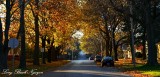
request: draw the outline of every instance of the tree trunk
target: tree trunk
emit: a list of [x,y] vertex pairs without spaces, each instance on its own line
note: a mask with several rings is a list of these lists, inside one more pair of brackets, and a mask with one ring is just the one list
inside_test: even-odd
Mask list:
[[19,67],[24,69],[25,67],[26,69],[26,55],[25,42],[25,22],[24,24],[25,20],[24,22],[24,16],[25,4],[25,0],[19,0],[20,10],[20,25],[21,29],[20,27],[21,42],[21,49],[20,58],[20,62]]
[[[34,55],[34,59],[33,64],[35,65],[39,65],[39,27],[38,20],[39,22],[38,13],[37,11],[35,14],[34,20],[35,22],[34,21],[35,27],[35,46]],[[39,1],[40,0],[35,0],[36,4],[36,11],[40,10],[39,9],[39,5],[38,7]]]
[[146,58],[146,38],[145,40],[146,36],[146,27],[144,27],[143,38],[142,36],[143,43],[142,41],[143,46],[142,55],[142,59],[145,60]]
[[109,44],[110,46],[110,40],[108,28],[107,22],[107,18],[105,14],[103,14],[103,16],[105,24],[105,34],[106,38],[105,39],[106,47],[106,51],[105,55],[108,56],[110,56],[110,52],[109,54],[110,49]]
[[35,65],[39,65],[39,28],[38,19],[38,15],[36,15],[35,20],[35,45],[34,56],[34,60],[33,64]]
[[130,36],[131,41],[130,42],[131,52],[132,58],[132,62],[134,66],[134,68],[136,63],[135,58],[135,54],[134,43],[133,38],[133,34],[131,33],[132,36]]
[[109,56],[110,55],[109,50],[109,43],[108,39],[104,40],[106,41],[106,54],[104,55]]
[[[8,69],[7,59],[8,55],[8,52],[6,52],[2,51],[2,54],[0,54],[1,57],[0,58],[3,60],[0,60],[2,64],[0,65],[1,69],[0,67],[1,70],[0,71],[3,71],[3,69]],[[6,49],[6,51],[7,51],[7,50]]]
[[[59,47],[56,47],[56,60],[58,60],[60,55],[60,51],[62,47],[61,46],[57,46]],[[79,50],[78,48],[77,50]]]
[[115,43],[115,34],[113,32],[113,43],[114,55],[115,61],[118,61],[118,57],[117,48],[118,47]]
[[[3,42],[2,44],[3,38],[2,26],[1,17],[0,20],[0,60],[2,60],[2,55],[1,55],[3,51]],[[0,61],[0,72],[2,72],[2,61]]]
[[154,33],[153,35],[153,30],[154,24],[153,26],[151,22],[153,21],[151,15],[151,0],[144,0],[145,6],[146,6],[145,9],[146,16],[145,14],[146,18],[145,16],[146,22],[145,22],[147,34],[148,48],[148,59],[147,64],[150,65],[158,65],[157,56],[157,50],[155,42]]
[[112,37],[110,41],[110,42],[108,46],[109,46],[109,56],[112,56],[112,53],[113,49],[112,51],[113,46],[113,42]]
[[3,51],[0,52],[3,54],[0,54],[1,58],[0,59],[1,63],[0,68],[2,72],[2,69],[7,69],[7,60],[9,48],[8,47],[8,39],[9,41],[8,36],[10,25],[10,21],[11,15],[10,10],[11,12],[10,0],[6,0],[6,17],[5,21],[6,19],[5,26],[5,30],[4,35],[5,39],[4,42],[4,46],[2,46],[3,48],[2,47]]
[[48,56],[47,54],[48,62],[51,63],[51,48],[52,50],[51,46],[48,50]]
[[54,41],[51,42],[51,44],[49,39],[48,42],[50,44],[50,48],[48,50],[48,61],[50,64],[52,60],[52,56],[53,52],[52,54],[53,45]]
[[46,36],[42,37],[42,46],[43,50],[42,55],[42,64],[46,64],[45,57],[45,46]]
[[52,53],[53,51],[52,57],[52,61],[54,61],[58,60],[57,56],[59,56],[60,47],[59,46],[57,47],[53,46]]
[[114,49],[115,55],[115,61],[118,61],[118,52],[117,54],[118,45],[115,45]]
[[56,47],[53,46],[52,49],[52,61],[56,61]]
[[[130,21],[131,29],[131,51],[132,57],[132,61],[134,68],[136,65],[135,55],[134,42],[134,30],[133,26],[134,26],[133,18],[130,17]],[[133,15],[133,3],[134,2],[130,1],[130,6],[131,4],[130,9],[130,14]]]

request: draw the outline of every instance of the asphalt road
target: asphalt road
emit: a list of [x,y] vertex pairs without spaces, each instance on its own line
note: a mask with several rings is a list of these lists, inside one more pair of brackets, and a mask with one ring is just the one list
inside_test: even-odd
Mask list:
[[116,69],[117,68],[111,67],[103,67],[103,68],[97,65],[96,64],[92,59],[92,61],[90,60],[74,60],[72,61],[66,65],[63,66],[56,69],[56,70],[48,72],[46,72],[42,75],[39,77],[132,77],[126,74],[124,74]]

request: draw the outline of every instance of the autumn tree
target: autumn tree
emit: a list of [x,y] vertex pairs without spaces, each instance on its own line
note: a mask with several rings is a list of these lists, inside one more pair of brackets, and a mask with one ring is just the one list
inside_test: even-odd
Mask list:
[[[56,54],[55,56],[54,54],[51,58],[55,57],[55,59],[57,55],[56,52],[58,54],[60,49],[65,47],[66,44],[67,46],[68,41],[73,33],[73,31],[75,27],[73,25],[75,24],[71,21],[73,20],[77,17],[74,14],[75,10],[73,9],[75,4],[74,1],[62,1],[56,0],[54,1],[42,1],[38,4],[40,4],[38,12],[39,22],[39,27],[40,33],[39,35],[41,39],[42,37],[43,43],[43,47],[46,40],[47,43],[45,44],[47,45],[46,49],[48,49],[48,54],[52,54],[54,53]],[[32,3],[31,6],[30,6],[33,13],[33,11],[34,7]],[[34,37],[33,34],[31,34],[33,30],[29,33],[32,37]],[[30,28],[30,29],[34,29],[31,25]],[[30,18],[33,19],[34,16]],[[45,40],[45,41],[44,42],[43,37]],[[31,23],[26,23],[29,24]],[[29,25],[28,28],[29,30]],[[30,16],[32,16],[31,14]],[[32,22],[31,20],[30,22]],[[28,31],[27,32],[28,34]],[[41,44],[41,41],[40,42]]]
[[[144,5],[145,13],[145,19],[146,17],[145,22],[147,34],[148,48],[148,59],[147,64],[150,65],[157,65],[158,64],[157,57],[157,49],[155,39],[155,37],[153,33],[154,33],[154,28],[153,23],[154,25],[153,21],[155,21],[155,18],[159,16],[156,16],[156,14],[154,19],[153,17],[155,16],[152,16],[152,14],[154,11],[153,12],[151,8],[152,8],[151,0],[146,0],[148,1],[144,1],[145,7]],[[157,5],[155,7],[159,5],[157,3]]]
[[34,18],[35,32],[35,44],[34,49],[33,62],[34,65],[39,65],[39,22],[38,24],[39,19],[38,14],[39,16],[39,0],[34,0],[36,1],[32,2],[34,4],[30,4],[31,6],[32,13]]
[[[114,36],[118,25],[119,27],[122,20],[121,15],[121,14],[113,10],[113,7],[110,6],[110,4],[109,0],[108,1],[104,0],[106,1],[100,0],[102,1],[96,0],[89,0],[88,2],[87,0],[86,7],[82,10],[84,11],[84,15],[86,15],[87,16],[86,21],[88,17],[88,21],[89,19],[91,23],[92,22],[93,25],[91,26],[95,25],[94,26],[98,24],[97,28],[98,27],[99,27],[99,31],[101,31],[102,38],[103,37],[106,41],[106,54],[111,56],[112,54],[113,49],[114,51],[115,58],[117,61],[117,52],[115,48],[118,48],[116,47],[115,46],[115,38]],[[95,23],[96,22],[98,23]]]
[[9,30],[11,22],[11,16],[14,12],[12,14],[11,10],[12,12],[12,7],[13,7],[16,1],[14,0],[6,0],[5,3],[6,1],[5,7],[6,5],[6,10],[5,23],[4,39],[4,43],[3,44],[1,53],[3,54],[0,54],[1,58],[0,57],[1,63],[1,64],[0,67],[1,65],[0,69],[2,72],[2,69],[7,69],[7,59],[9,50],[8,46],[9,34]]
[[[132,17],[134,21],[139,23],[140,24],[141,24],[144,29],[144,30],[143,34],[147,33],[146,34],[147,36],[148,48],[148,60],[147,64],[152,65],[156,65],[157,63],[157,58],[156,54],[157,56],[156,41],[155,43],[157,37],[152,33],[157,30],[154,28],[156,27],[153,27],[158,25],[156,21],[158,20],[159,16],[158,14],[160,13],[156,12],[160,9],[159,8],[158,6],[157,8],[159,1],[154,1],[150,0],[146,1],[134,0],[132,0],[133,5],[136,5],[132,8],[134,8],[133,11],[139,11],[138,14],[136,12],[135,15],[130,15],[129,13],[125,12],[126,11],[122,8],[116,7],[116,6],[117,5],[111,4],[115,6],[112,6],[115,7],[115,10],[119,11],[119,12],[127,14],[128,17]],[[139,7],[137,6],[141,6],[140,10],[139,8],[135,8],[137,7]],[[145,43],[145,42],[143,39],[143,46]],[[128,2],[126,1],[130,2],[127,0],[123,2]],[[145,33],[145,28],[146,28],[146,32]],[[143,38],[145,37],[145,36],[144,34]],[[145,51],[142,52],[145,53]],[[113,2],[112,0],[111,2]]]

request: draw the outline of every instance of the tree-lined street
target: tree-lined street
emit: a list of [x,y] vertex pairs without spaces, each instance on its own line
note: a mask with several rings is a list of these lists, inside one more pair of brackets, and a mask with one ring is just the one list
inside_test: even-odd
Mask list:
[[[93,60],[97,55],[97,61],[104,61],[103,57],[109,60],[112,65],[119,68],[120,67],[124,68],[124,71],[135,71],[139,70],[143,74],[148,74],[154,76],[160,76],[160,67],[159,63],[160,57],[160,7],[160,0],[0,0],[0,75],[3,74],[4,70],[12,70],[14,77],[14,73],[17,68],[25,70],[30,69],[37,69],[37,71],[45,71],[52,67],[52,64],[56,64],[53,68],[61,66],[55,63],[60,63],[63,65],[71,60],[73,62],[67,67],[71,67],[69,69],[65,69],[66,67],[59,68],[59,71],[51,72],[58,75],[59,72],[66,74],[65,76],[70,75],[67,73],[72,73],[76,76],[85,75],[90,75],[97,76],[97,74],[102,76],[106,76],[112,74],[116,76],[118,72],[113,73],[109,72],[107,68],[103,68],[97,67],[92,61],[88,61],[84,60],[89,58]],[[18,41],[14,49],[13,49],[9,43],[10,39],[15,39]],[[96,66],[94,68],[88,68],[89,70],[83,67],[90,65]],[[126,59],[126,63],[122,64],[121,60],[125,61]],[[11,42],[13,46],[16,43]],[[108,68],[111,70],[116,68]],[[86,54],[86,57],[82,56]],[[41,65],[46,67],[41,67]],[[76,70],[77,72],[73,71]]]

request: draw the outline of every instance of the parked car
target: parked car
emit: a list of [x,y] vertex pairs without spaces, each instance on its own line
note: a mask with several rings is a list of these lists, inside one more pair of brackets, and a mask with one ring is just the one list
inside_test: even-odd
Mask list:
[[92,57],[89,57],[89,60],[94,60],[94,56],[90,56]]
[[106,56],[102,58],[101,64],[102,68],[104,66],[114,66],[114,62],[113,57],[107,56]]
[[102,56],[98,55],[96,55],[94,59],[95,62],[101,62]]

